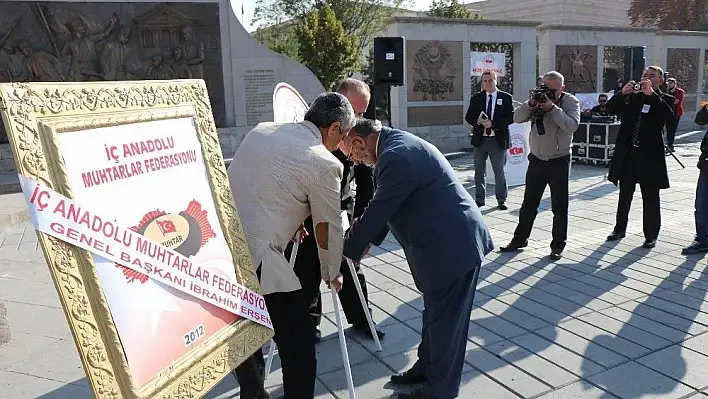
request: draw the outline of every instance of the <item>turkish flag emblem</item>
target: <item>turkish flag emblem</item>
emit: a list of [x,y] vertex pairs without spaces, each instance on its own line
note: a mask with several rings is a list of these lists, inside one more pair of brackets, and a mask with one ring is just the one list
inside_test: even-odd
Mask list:
[[169,220],[165,220],[167,221],[156,221],[157,224],[163,236],[166,236],[167,234],[176,232],[176,226],[175,226],[173,221]]

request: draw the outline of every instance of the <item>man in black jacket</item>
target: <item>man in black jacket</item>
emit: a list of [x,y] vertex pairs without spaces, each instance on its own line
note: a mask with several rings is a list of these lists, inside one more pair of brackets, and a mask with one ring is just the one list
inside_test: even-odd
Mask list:
[[472,127],[471,144],[474,148],[475,180],[475,201],[479,207],[485,206],[486,188],[485,176],[487,158],[491,160],[492,169],[495,176],[495,192],[499,210],[504,210],[508,209],[505,204],[508,192],[505,170],[507,151],[510,146],[509,126],[513,123],[514,110],[511,95],[497,89],[497,82],[496,73],[492,71],[485,71],[482,75],[482,91],[472,96],[465,119]]
[[[317,245],[313,234],[307,234],[299,246],[294,270],[300,281],[305,298],[310,305],[310,312],[314,325],[314,332],[316,340],[320,340],[321,334],[319,329],[322,313],[320,287],[322,280],[320,274],[320,268]],[[338,160],[344,165],[341,192],[341,209],[346,211],[350,218],[350,222],[361,215],[373,196],[373,184],[372,169],[364,165],[355,165],[344,153],[340,148],[332,152]],[[366,336],[373,338],[347,262],[343,259],[341,265],[341,272],[344,280],[342,288],[339,292],[339,297],[345,317],[355,330]],[[369,86],[359,80],[349,78],[344,80],[338,88],[338,92],[348,98],[353,107],[356,117],[361,118],[366,111],[370,98]],[[357,263],[356,268],[357,276],[362,288],[364,295],[368,303],[368,295],[365,277]],[[313,233],[312,217],[308,217],[304,222],[305,231]],[[285,255],[289,260],[292,244],[287,247]],[[385,333],[377,330],[378,337],[382,339]],[[352,182],[356,185],[355,197],[352,188]]]
[[643,227],[645,239],[643,248],[651,248],[655,247],[661,223],[659,190],[669,188],[669,182],[662,133],[662,129],[673,113],[674,97],[660,91],[659,87],[664,81],[662,68],[650,65],[643,73],[640,91],[634,92],[634,82],[627,83],[619,94],[614,95],[607,104],[611,114],[620,114],[622,118],[621,128],[617,138],[608,178],[615,185],[619,184],[620,191],[615,226],[612,233],[607,237],[607,241],[615,241],[625,237],[631,203],[637,182],[641,188],[643,204]]
[[[693,243],[687,247],[683,249],[682,254],[694,254],[708,252],[708,130],[706,132],[700,146],[701,152],[697,167],[700,169],[696,190],[695,207],[695,216],[696,235]],[[695,123],[699,125],[708,125],[708,105],[706,105],[696,114]]]

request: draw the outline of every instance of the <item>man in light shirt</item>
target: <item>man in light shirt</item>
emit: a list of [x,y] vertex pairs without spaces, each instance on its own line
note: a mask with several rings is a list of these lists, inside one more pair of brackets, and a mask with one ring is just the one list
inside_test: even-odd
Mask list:
[[[314,228],[309,234],[314,234],[319,254],[321,278],[332,288],[339,291],[342,285],[340,266],[342,257],[343,233],[340,205],[340,189],[343,172],[342,163],[331,153],[356,123],[353,107],[344,96],[338,93],[324,93],[315,99],[301,123],[262,123],[248,133],[236,153],[227,171],[239,216],[275,332],[274,340],[278,347],[283,373],[283,387],[286,398],[310,399],[314,397],[316,366],[313,326],[299,280],[283,254],[286,247],[305,219],[311,214]],[[259,351],[234,371],[241,387],[240,397],[244,399],[259,399],[269,397],[263,386],[263,354]]]

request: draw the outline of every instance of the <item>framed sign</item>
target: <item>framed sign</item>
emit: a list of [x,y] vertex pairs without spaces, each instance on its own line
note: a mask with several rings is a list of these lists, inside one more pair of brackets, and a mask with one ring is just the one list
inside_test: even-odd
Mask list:
[[91,387],[96,398],[196,398],[204,396],[220,380],[273,336],[271,325],[232,198],[205,84],[200,80],[167,81],[11,84],[0,85],[0,110],[11,143],[30,213]]

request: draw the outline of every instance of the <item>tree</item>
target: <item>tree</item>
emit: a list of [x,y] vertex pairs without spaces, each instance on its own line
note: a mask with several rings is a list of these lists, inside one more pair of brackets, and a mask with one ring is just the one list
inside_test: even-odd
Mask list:
[[386,26],[386,22],[398,8],[411,0],[256,0],[256,7],[253,21],[253,25],[271,26],[280,24],[284,21],[292,21],[297,23],[311,11],[321,5],[326,4],[332,9],[342,24],[345,32],[358,38],[358,45],[363,48],[369,46],[376,35]]
[[633,26],[648,27],[655,27],[668,30],[708,30],[708,1],[704,0],[681,0],[679,3],[674,0],[632,0],[630,7],[627,14]]
[[295,34],[295,26],[291,23],[263,28],[258,28],[254,34],[254,38],[259,42],[273,51],[299,61],[298,54],[299,43]]
[[343,25],[337,18],[333,9],[327,4],[320,4],[304,16],[295,29],[295,34],[299,43],[298,55],[301,62],[311,70],[327,90],[333,90],[335,85],[348,74],[355,71],[361,57],[361,52],[357,38],[344,30]]
[[480,15],[473,12],[464,5],[456,0],[434,0],[429,9],[428,15],[441,18],[460,19],[479,19]]

